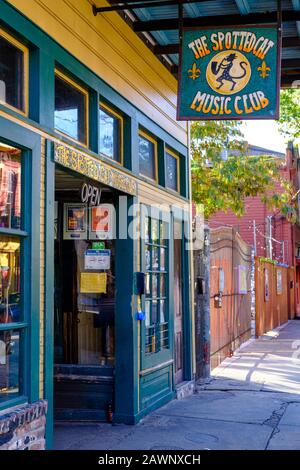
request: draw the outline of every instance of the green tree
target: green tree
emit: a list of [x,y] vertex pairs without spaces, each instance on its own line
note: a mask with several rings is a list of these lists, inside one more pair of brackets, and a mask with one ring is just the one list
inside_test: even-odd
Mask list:
[[300,138],[300,89],[292,88],[289,89],[281,90],[280,99],[280,119],[278,123],[279,125],[279,131],[285,136],[288,141],[294,141]]
[[[246,144],[240,129],[240,121],[200,121],[191,123],[192,182],[194,203],[203,204],[205,219],[220,210],[226,211],[230,209],[238,216],[243,215],[245,208],[244,202],[246,197],[260,195],[262,200],[275,210],[281,211],[289,220],[294,221],[296,216],[295,200],[292,185],[281,177],[280,170],[281,162],[274,158],[267,156],[252,156],[246,155]],[[229,154],[226,158],[222,157],[222,152],[226,148]],[[235,156],[229,153],[234,150]]]

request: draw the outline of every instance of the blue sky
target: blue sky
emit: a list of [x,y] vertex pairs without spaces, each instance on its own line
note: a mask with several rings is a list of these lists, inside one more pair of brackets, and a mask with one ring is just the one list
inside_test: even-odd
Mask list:
[[279,133],[278,128],[276,121],[272,120],[250,120],[248,121],[243,121],[242,130],[248,143],[276,151],[285,152],[286,146],[285,141],[283,136]]

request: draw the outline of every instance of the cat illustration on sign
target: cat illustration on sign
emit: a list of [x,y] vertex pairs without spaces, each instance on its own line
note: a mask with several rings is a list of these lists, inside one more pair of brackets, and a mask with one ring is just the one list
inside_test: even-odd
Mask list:
[[224,81],[228,81],[232,83],[231,90],[234,90],[237,83],[236,80],[240,80],[246,76],[247,72],[246,68],[247,64],[245,61],[240,61],[239,65],[243,72],[240,76],[235,76],[231,74],[231,70],[234,65],[234,62],[237,58],[237,54],[231,53],[222,59],[220,63],[214,60],[211,64],[211,69],[214,75],[217,76],[221,70],[222,73],[216,80],[220,85],[216,88],[219,89],[224,85]]

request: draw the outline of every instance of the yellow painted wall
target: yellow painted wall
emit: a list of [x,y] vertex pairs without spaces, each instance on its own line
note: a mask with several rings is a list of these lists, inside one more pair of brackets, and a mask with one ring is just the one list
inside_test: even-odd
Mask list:
[[[93,0],[9,0],[9,2],[58,42],[71,53],[144,113],[183,144],[187,144],[187,130],[186,123],[176,122],[177,81],[168,71],[118,14],[114,12],[99,14],[95,17],[92,12]],[[108,4],[105,0],[94,0],[97,6]]]

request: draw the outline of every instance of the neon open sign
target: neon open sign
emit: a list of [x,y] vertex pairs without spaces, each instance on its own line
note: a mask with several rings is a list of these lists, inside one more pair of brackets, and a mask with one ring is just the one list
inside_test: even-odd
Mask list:
[[101,189],[95,186],[85,183],[84,182],[81,188],[81,199],[83,203],[87,203],[90,206],[100,206],[101,193]]

